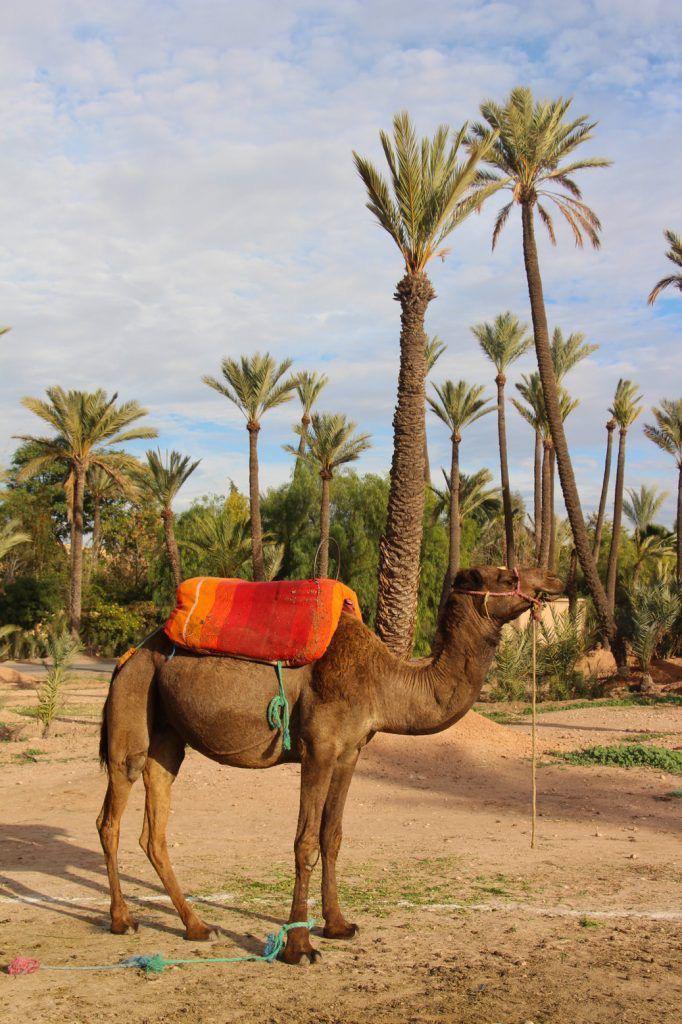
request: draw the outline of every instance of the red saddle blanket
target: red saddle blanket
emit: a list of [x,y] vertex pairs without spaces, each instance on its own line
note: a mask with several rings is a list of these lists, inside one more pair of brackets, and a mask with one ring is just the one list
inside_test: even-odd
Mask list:
[[292,665],[303,665],[318,659],[324,654],[337,627],[341,613],[345,610],[361,618],[357,596],[352,590],[336,580],[318,579],[257,583],[235,579],[197,577],[183,582],[178,589],[176,606],[164,628],[166,635],[175,643],[198,652],[242,657],[260,661],[279,661]]

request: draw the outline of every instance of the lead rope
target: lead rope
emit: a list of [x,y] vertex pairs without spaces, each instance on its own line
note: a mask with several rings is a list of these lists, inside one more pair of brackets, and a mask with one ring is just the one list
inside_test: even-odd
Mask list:
[[533,607],[531,614],[532,618],[532,716],[531,739],[531,834],[530,845],[531,849],[535,849],[537,808],[536,747],[536,713],[537,691],[537,628],[538,620]]

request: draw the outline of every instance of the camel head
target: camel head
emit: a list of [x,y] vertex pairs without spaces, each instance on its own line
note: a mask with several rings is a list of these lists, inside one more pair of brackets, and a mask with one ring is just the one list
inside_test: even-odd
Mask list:
[[455,577],[452,588],[452,595],[470,593],[479,611],[491,619],[504,623],[512,621],[532,607],[532,600],[551,600],[563,594],[565,589],[560,579],[538,567],[521,567],[514,571],[503,567],[480,566],[460,570]]

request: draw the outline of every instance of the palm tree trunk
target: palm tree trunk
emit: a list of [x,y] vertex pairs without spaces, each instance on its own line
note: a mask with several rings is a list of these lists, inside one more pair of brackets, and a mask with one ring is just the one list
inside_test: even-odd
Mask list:
[[498,439],[500,459],[502,492],[505,528],[506,552],[506,563],[508,568],[513,568],[516,562],[511,495],[509,478],[505,410],[505,398],[504,391],[506,380],[505,374],[499,373],[496,378],[498,402],[497,406],[498,416]]
[[571,550],[569,561],[569,567],[566,584],[566,592],[568,599],[568,614],[574,621],[577,617],[578,607],[577,568],[577,555],[574,546]]
[[677,520],[676,524],[677,534],[676,542],[677,564],[677,580],[678,584],[682,584],[682,461],[678,469],[678,489],[677,512]]
[[424,385],[426,373],[424,318],[428,304],[435,295],[428,277],[424,273],[408,274],[398,283],[395,296],[401,305],[400,361],[397,403],[393,421],[394,437],[386,527],[380,542],[376,631],[392,652],[399,656],[408,657],[411,653],[416,619],[424,506],[425,392]]
[[550,517],[550,530],[548,560],[548,568],[551,573],[556,573],[556,523],[555,500],[555,477],[556,455],[553,445],[550,452],[549,489]]
[[259,478],[259,470],[257,444],[260,425],[251,420],[247,425],[249,436],[249,478],[250,512],[252,555],[253,575],[254,581],[265,581],[265,572],[262,541],[262,527],[260,509]]
[[540,541],[539,564],[541,568],[547,569],[549,560],[551,525],[551,486],[550,482],[551,462],[551,441],[545,440],[543,444],[542,485],[541,537]]
[[428,450],[428,439],[425,432],[424,455],[424,483],[426,487],[430,487],[432,482],[430,468],[430,462]]
[[542,438],[539,430],[535,430],[535,437],[534,464],[534,530],[535,552],[536,561],[539,566],[540,560],[541,533],[542,513],[542,471],[543,449]]
[[329,546],[330,518],[330,476],[321,474],[322,482],[322,489],[320,515],[320,546],[319,569],[319,578],[326,578],[328,574]]
[[74,473],[73,500],[73,521],[71,533],[71,565],[69,615],[69,626],[73,636],[78,636],[81,623],[82,600],[83,558],[83,520],[85,477],[85,471],[79,466]]
[[439,607],[439,616],[449,595],[455,577],[459,569],[461,549],[461,528],[459,495],[460,489],[459,454],[460,435],[452,435],[452,446],[450,484],[449,533],[449,551],[448,564],[443,582]]
[[545,405],[555,449],[560,480],[567,512],[571,526],[579,562],[604,633],[610,642],[614,640],[616,635],[615,621],[597,570],[590,545],[567,443],[559,403],[558,387],[552,361],[544,299],[533,226],[533,207],[529,201],[523,201],[522,205],[523,250],[534,332],[534,338]]
[[179,587],[182,579],[182,575],[179,552],[174,532],[174,519],[172,510],[168,506],[163,509],[161,514],[164,530],[164,534],[167,553],[173,577],[175,588]]
[[308,430],[310,423],[310,417],[304,414],[301,419],[301,432],[294,469],[294,475],[295,477],[304,461],[303,456],[305,452],[308,434]]
[[625,460],[625,450],[627,430],[621,427],[620,432],[615,485],[613,522],[611,542],[608,559],[607,578],[607,593],[609,608],[612,615],[615,608],[615,599],[623,505]]
[[607,436],[607,442],[602,487],[595,530],[595,535],[593,549],[593,554],[596,562],[598,562],[601,543],[601,539],[607,499],[611,465],[612,455],[613,432],[617,423],[612,418],[606,424]]

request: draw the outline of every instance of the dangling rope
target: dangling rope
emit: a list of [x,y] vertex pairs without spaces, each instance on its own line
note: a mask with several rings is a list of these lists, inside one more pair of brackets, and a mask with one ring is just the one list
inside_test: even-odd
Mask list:
[[277,661],[276,668],[278,683],[278,692],[269,703],[267,711],[267,719],[271,729],[278,729],[282,735],[282,749],[287,752],[291,749],[290,728],[290,711],[283,684],[281,661]]
[[131,956],[115,964],[99,965],[54,965],[42,964],[38,959],[16,956],[6,968],[7,973],[14,976],[35,973],[38,969],[65,971],[98,971],[125,968],[135,968],[144,971],[146,975],[160,974],[167,966],[205,964],[218,964],[256,962],[275,962],[285,945],[287,933],[292,929],[301,928],[311,929],[315,924],[314,918],[304,922],[293,922],[285,925],[276,933],[268,933],[262,954],[258,955],[254,954],[241,957],[207,957],[167,959],[161,954]]
[[532,705],[531,728],[531,834],[530,845],[531,849],[535,848],[537,807],[536,750],[536,714],[537,692],[537,636],[538,614],[534,607],[531,612],[532,630]]

